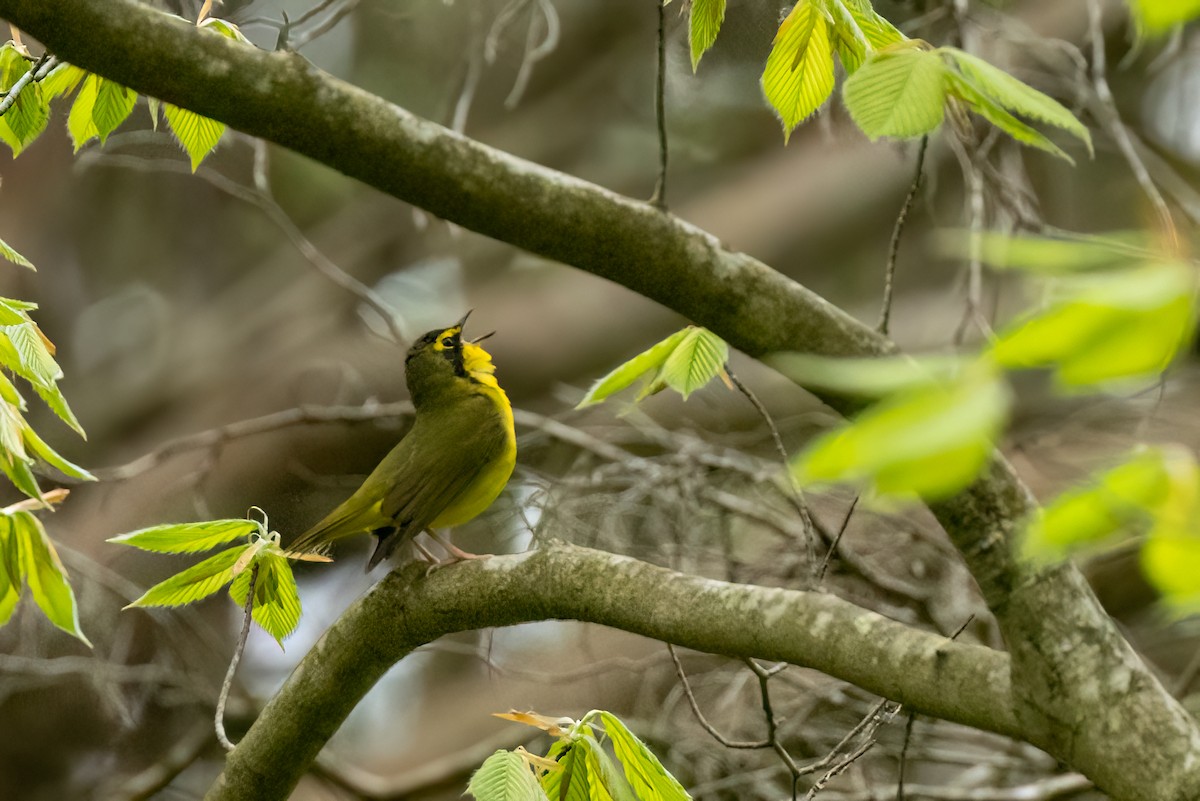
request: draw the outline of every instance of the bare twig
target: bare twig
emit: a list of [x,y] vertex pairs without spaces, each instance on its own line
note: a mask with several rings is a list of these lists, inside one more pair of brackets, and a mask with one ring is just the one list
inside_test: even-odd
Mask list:
[[773,442],[782,462],[791,500],[802,521],[805,533],[805,544],[807,560],[814,577],[818,576],[816,564],[815,539],[816,535],[812,517],[802,492],[792,472],[788,455],[777,427],[771,415],[757,395],[736,376],[727,363],[724,368],[731,381],[742,394],[749,400],[766,424],[771,434]]
[[654,0],[657,9],[658,21],[657,46],[657,63],[655,104],[659,149],[659,168],[656,186],[649,202],[663,211],[667,210],[666,196],[668,157],[668,144],[665,117],[665,81],[666,59],[665,9],[662,0]]
[[673,644],[668,642],[667,646],[686,697],[693,712],[701,726],[715,739],[725,747],[733,749],[759,749],[772,747],[774,743],[769,739],[754,741],[744,741],[730,740],[723,735],[709,722],[700,709],[681,662]]
[[898,776],[897,784],[896,801],[905,801],[905,777],[909,748],[916,716],[916,713],[910,710],[907,716],[902,745],[899,757]]
[[224,721],[225,709],[235,673],[247,641],[251,624],[256,581],[258,576],[258,564],[251,566],[251,572],[247,589],[247,595],[243,613],[243,623],[236,648],[223,682],[215,712],[214,723],[217,738],[226,751],[232,751],[235,746],[228,738],[225,730]]
[[848,508],[842,523],[833,539],[825,555],[822,560],[817,573],[817,580],[819,584],[822,581],[827,570],[830,561],[832,557],[836,552],[853,514],[860,499],[860,495],[855,495]]
[[789,772],[791,777],[791,796],[794,801],[797,797],[799,780],[802,774],[795,761],[779,739],[777,721],[771,701],[769,689],[769,679],[778,673],[778,669],[767,669],[757,663],[754,659],[746,658],[744,662],[758,678],[760,687],[762,708],[767,724],[767,741],[773,749]]
[[924,162],[929,138],[927,134],[921,138],[918,150],[913,180],[896,220],[892,234],[885,271],[884,292],[880,318],[876,328],[881,334],[888,335],[894,287],[894,281],[897,257],[900,243],[907,217],[918,192],[922,181]]
[[[345,0],[344,4],[338,8],[321,23],[293,38],[290,45],[293,49],[297,49],[330,31],[347,16],[354,11],[359,3],[359,0]],[[298,23],[292,23],[293,28]]]

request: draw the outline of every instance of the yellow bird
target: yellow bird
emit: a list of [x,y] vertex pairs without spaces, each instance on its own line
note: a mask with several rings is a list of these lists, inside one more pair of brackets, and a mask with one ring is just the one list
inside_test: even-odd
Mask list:
[[[508,481],[515,466],[516,444],[511,403],[496,379],[490,354],[475,342],[463,341],[462,330],[470,312],[449,328],[431,330],[413,343],[406,356],[406,382],[416,411],[411,429],[351,496],[288,547],[294,553],[323,551],[331,542],[360,533],[372,532],[380,539],[367,567],[368,571],[421,532],[460,525],[479,515],[496,499]],[[439,539],[457,558],[473,557]]]

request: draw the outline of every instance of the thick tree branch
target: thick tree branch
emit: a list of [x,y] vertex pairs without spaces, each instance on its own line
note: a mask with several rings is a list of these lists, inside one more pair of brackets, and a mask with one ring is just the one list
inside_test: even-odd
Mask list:
[[981,646],[965,645],[901,624],[828,594],[731,584],[679,573],[626,557],[553,542],[534,552],[464,563],[421,578],[425,566],[413,564],[390,574],[345,613],[313,648],[229,757],[223,774],[207,795],[208,801],[285,798],[320,749],[370,687],[401,657],[422,645],[453,632],[539,620],[568,619],[598,623],[707,652],[784,661],[817,669],[932,715],[1013,736],[1020,736],[1009,698],[1008,656]]
[[[474,142],[317,70],[296,54],[259,52],[130,0],[0,0],[0,15],[45,43],[58,57],[143,92],[222,121],[249,134],[273,141],[463,226],[620,283],[708,327],[751,356],[787,349],[830,355],[869,355],[892,350],[890,342],[801,286],[746,255],[727,252],[713,236],[652,207]],[[1026,739],[1041,744],[1118,798],[1175,801],[1200,799],[1200,730],[1138,660],[1073,567],[1040,569],[1021,563],[1013,554],[1013,534],[1033,508],[1032,499],[1005,462],[997,457],[976,485],[933,509],[975,576],[1014,656],[1012,663],[1013,705]],[[283,762],[262,762],[254,771],[286,770]],[[237,770],[251,770],[245,757],[236,757]],[[256,741],[234,755],[268,746]]]

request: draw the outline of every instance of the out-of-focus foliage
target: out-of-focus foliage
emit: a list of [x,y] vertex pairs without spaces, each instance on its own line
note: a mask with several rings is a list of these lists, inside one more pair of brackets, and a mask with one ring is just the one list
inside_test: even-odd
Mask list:
[[1152,36],[1165,33],[1200,16],[1200,0],[1129,0],[1130,9],[1139,31]]

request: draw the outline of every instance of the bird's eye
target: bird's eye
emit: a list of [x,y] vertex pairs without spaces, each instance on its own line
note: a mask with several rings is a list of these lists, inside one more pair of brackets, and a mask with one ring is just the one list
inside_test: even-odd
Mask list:
[[446,337],[441,340],[441,345],[445,348],[449,348],[453,347],[453,341],[452,337]]

